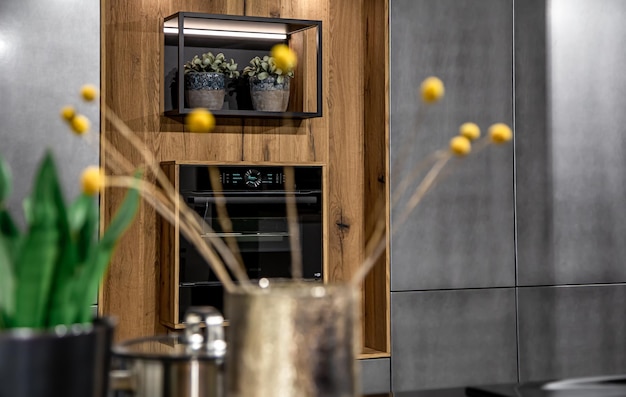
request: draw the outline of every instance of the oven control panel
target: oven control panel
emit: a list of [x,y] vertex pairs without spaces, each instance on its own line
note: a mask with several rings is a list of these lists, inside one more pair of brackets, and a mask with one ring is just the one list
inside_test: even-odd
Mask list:
[[284,190],[285,177],[282,168],[266,167],[259,167],[241,168],[227,168],[229,169],[220,168],[220,181],[225,189],[244,189],[242,188],[265,190],[265,189],[280,190]]
[[[245,165],[219,165],[218,167],[221,185],[221,189],[225,191],[250,193],[263,191],[267,193],[278,193],[286,191],[304,191],[321,192],[322,186],[322,166],[294,166],[295,186],[285,186],[286,178],[283,166],[270,166],[247,164]],[[179,173],[180,179],[179,184],[181,192],[209,193],[214,190],[210,183],[209,168],[205,165],[192,165],[182,164]]]

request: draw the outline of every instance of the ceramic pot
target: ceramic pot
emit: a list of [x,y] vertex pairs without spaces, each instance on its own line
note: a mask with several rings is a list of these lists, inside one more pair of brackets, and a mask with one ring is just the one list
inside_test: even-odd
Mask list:
[[226,356],[226,388],[228,397],[286,397],[290,396],[309,397],[321,396],[330,397],[360,397],[356,356],[360,348],[359,292],[346,285],[327,285],[317,282],[299,282],[261,279],[260,287],[226,294],[225,313],[228,320],[227,337],[229,344]]
[[185,99],[188,107],[193,108],[201,107],[213,110],[221,110],[224,104],[225,92],[225,77],[223,73],[209,72],[190,72],[185,74]]
[[59,326],[49,331],[39,331],[28,329],[15,329],[0,333],[0,396],[23,397],[47,397],[54,395],[69,397],[83,397],[87,396],[106,397],[108,389],[110,354],[114,326],[111,319],[96,319],[92,324],[77,324],[69,327]]
[[259,80],[256,75],[249,78],[250,88],[250,93],[254,110],[261,111],[284,112],[287,110],[289,100],[290,86],[290,79],[288,76],[284,76],[282,83],[279,83],[275,77],[270,76],[263,80]]

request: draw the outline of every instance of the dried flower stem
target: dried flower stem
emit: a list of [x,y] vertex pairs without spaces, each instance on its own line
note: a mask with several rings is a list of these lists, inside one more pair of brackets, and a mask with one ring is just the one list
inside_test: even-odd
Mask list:
[[[409,215],[420,202],[436,181],[439,175],[451,158],[452,154],[448,152],[441,155],[425,176],[417,187],[405,206],[403,212],[398,218],[398,223],[394,224],[391,234],[393,235],[396,230],[405,222]],[[380,216],[373,234],[366,244],[366,252],[370,252],[350,281],[351,286],[358,286],[369,272],[385,249],[386,245],[386,240],[384,236],[385,216]]]
[[446,155],[441,157],[437,161],[425,176],[421,183],[417,187],[413,194],[408,201],[404,208],[404,210],[398,218],[400,222],[393,226],[397,229],[403,224],[414,209],[421,201],[425,195],[434,183],[442,170],[451,158],[452,154],[446,152]]
[[407,188],[415,182],[420,174],[425,170],[427,166],[441,158],[446,155],[446,151],[442,150],[439,150],[430,154],[424,159],[417,164],[411,171],[409,175],[401,180],[398,187],[393,193],[391,200],[391,206],[394,206],[405,192]]
[[[414,145],[415,141],[417,137],[417,134],[410,134],[408,137],[408,141],[402,145],[398,154],[391,165],[390,170],[398,170],[405,164],[401,163],[406,159],[409,158],[410,152]],[[413,125],[421,125],[422,121],[426,114],[426,105],[417,108],[417,111],[413,120]]]
[[297,223],[297,210],[295,196],[293,190],[295,184],[294,167],[284,167],[285,181],[285,190],[286,210],[288,222],[288,227],[290,238],[291,257],[292,277],[294,279],[300,279],[303,277],[302,261],[302,255],[300,245],[300,238],[299,229]]
[[[212,237],[205,241],[201,237],[202,230],[207,230],[209,236],[215,236],[213,229],[192,210],[184,202],[158,165],[156,159],[134,133],[116,114],[106,107],[105,112],[105,118],[111,122],[114,127],[140,153],[149,168],[155,176],[164,193],[164,202],[169,199],[174,206],[179,209],[180,219],[174,219],[174,222],[178,222],[186,228],[193,228],[198,232],[195,237],[186,236],[189,240],[194,242],[199,251],[207,261],[223,284],[233,284],[227,271],[223,271],[225,262],[228,267],[242,283],[245,286],[249,285],[249,280],[233,252],[229,250],[221,239]],[[211,255],[204,255],[210,252],[203,249],[208,243],[213,244],[222,257]],[[124,158],[120,155],[115,157]],[[199,241],[204,242],[199,245]]]
[[220,225],[225,235],[226,242],[236,260],[237,264],[234,269],[230,270],[234,272],[237,279],[245,283],[250,281],[243,265],[243,260],[240,253],[236,239],[232,235],[233,230],[232,223],[228,214],[222,189],[222,184],[220,180],[219,170],[215,166],[210,166],[209,171],[210,179],[216,200],[216,206]]
[[116,177],[107,177],[107,186],[113,186],[129,188],[137,188],[144,199],[162,216],[169,222],[173,224],[178,224],[181,232],[198,250],[201,255],[210,263],[212,268],[228,292],[234,292],[235,286],[219,257],[211,245],[206,243],[198,232],[197,224],[193,226],[186,222],[181,222],[177,219],[176,214],[165,194],[152,184],[142,180],[139,181],[134,178],[126,176],[120,176]]

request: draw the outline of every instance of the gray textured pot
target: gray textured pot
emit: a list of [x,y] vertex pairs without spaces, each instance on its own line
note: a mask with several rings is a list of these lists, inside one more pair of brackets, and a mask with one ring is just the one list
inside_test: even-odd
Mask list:
[[283,112],[287,110],[289,100],[290,78],[285,76],[282,83],[278,83],[275,77],[270,76],[263,80],[260,80],[255,76],[249,78],[251,98],[254,110],[261,111]]
[[190,72],[185,74],[185,99],[188,107],[194,108],[198,107],[207,108],[211,110],[219,110],[223,108],[225,93],[225,77],[223,73],[209,72]]

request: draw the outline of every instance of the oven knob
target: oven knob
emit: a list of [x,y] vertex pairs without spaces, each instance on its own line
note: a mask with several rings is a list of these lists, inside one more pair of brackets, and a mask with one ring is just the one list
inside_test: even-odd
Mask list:
[[260,186],[262,181],[262,176],[260,172],[258,170],[254,169],[249,169],[245,172],[244,177],[244,181],[247,186],[250,187],[256,188]]

